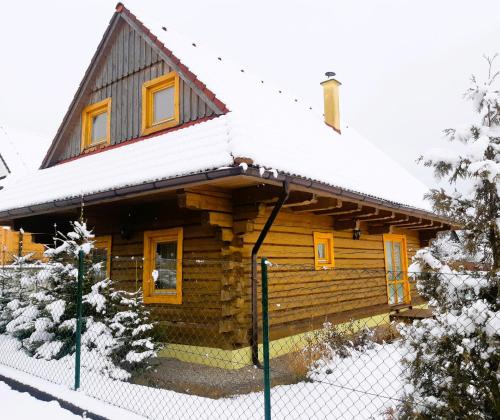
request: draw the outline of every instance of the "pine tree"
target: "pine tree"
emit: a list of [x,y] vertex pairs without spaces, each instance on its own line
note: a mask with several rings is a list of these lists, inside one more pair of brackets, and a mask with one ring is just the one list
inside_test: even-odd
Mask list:
[[466,234],[464,238],[466,250],[473,254],[481,254],[487,269],[497,272],[500,268],[500,121],[500,94],[497,87],[500,72],[492,70],[495,58],[487,58],[488,66],[488,76],[484,82],[479,82],[474,75],[471,79],[471,85],[463,97],[472,102],[475,119],[459,128],[450,128],[445,130],[446,139],[455,144],[455,148],[443,150],[437,149],[421,158],[426,166],[433,167],[437,177],[446,180],[453,189],[433,189],[428,195],[438,213],[453,217],[461,223]]
[[500,158],[500,94],[494,86],[500,73],[492,71],[493,59],[487,59],[489,67],[487,82],[480,83],[472,76],[470,89],[465,94],[466,99],[471,100],[476,114],[475,120],[459,129],[449,129],[444,131],[449,140],[459,144],[454,150],[435,151],[424,159],[425,164],[434,168],[437,175],[446,180],[453,189],[432,190],[429,196],[437,212],[456,218],[464,227],[461,237],[465,253],[479,258],[483,264],[482,271],[456,272],[449,266],[457,266],[454,255],[464,255],[460,250],[446,256],[446,263],[438,259],[444,255],[438,245],[418,251],[409,272],[420,273],[417,284],[420,294],[428,300],[434,312],[434,319],[426,319],[401,328],[405,353],[403,363],[406,367],[403,401],[397,408],[396,417],[404,419],[451,418],[472,418],[489,419],[500,418],[500,391],[499,387],[500,369],[500,303],[499,294],[500,244],[499,214]]

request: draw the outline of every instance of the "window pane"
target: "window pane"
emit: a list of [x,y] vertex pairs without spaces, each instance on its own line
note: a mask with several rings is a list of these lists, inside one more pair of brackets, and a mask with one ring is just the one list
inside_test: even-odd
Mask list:
[[160,90],[153,93],[153,124],[172,118],[174,115],[174,86],[164,89]]
[[387,241],[385,242],[386,262],[386,269],[388,273],[388,280],[394,280],[393,271],[392,248],[392,241]]
[[91,144],[95,144],[105,140],[106,139],[107,117],[107,112],[104,112],[93,117],[92,120]]
[[92,265],[99,264],[96,271],[96,281],[101,281],[107,278],[107,249],[103,248],[94,248],[92,251]]
[[404,287],[402,283],[398,283],[397,286],[397,303],[403,303],[404,301]]
[[399,242],[394,242],[394,264],[395,276],[396,280],[402,280],[402,272],[401,274],[402,268],[401,247],[401,243]]
[[395,294],[396,292],[395,287],[396,287],[394,283],[390,283],[389,286],[389,304],[394,304],[396,303],[396,299]]
[[154,277],[156,289],[175,289],[177,282],[177,242],[171,242],[167,243],[156,243],[155,272]]
[[318,259],[323,261],[326,260],[326,244],[324,243],[319,243],[317,246],[317,255]]

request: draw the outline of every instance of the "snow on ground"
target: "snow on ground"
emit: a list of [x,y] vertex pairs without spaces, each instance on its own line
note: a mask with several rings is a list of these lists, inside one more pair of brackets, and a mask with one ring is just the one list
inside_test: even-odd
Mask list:
[[24,420],[41,419],[53,419],[64,420],[77,419],[82,417],[73,414],[69,411],[60,407],[58,401],[52,401],[48,402],[39,400],[26,393],[22,393],[14,390],[5,383],[0,381],[0,397],[2,414],[3,418],[10,419]]
[[[160,419],[206,419],[217,418],[221,420],[237,418],[241,420],[263,418],[263,393],[255,393],[217,400],[117,381],[82,368],[81,392],[72,392],[74,362],[72,358],[65,358],[59,361],[35,359],[23,353],[17,340],[0,334],[0,373],[23,382],[44,379],[64,386],[56,385],[43,381],[37,385],[48,392],[60,392],[61,396],[79,406],[99,414],[107,405],[95,400],[96,398],[149,418]],[[397,344],[384,344],[362,353],[353,352],[352,356],[344,359],[336,358],[328,362],[320,363],[310,375],[313,382],[303,382],[292,385],[275,386],[272,390],[272,410],[274,419],[330,418],[343,419],[355,419],[382,418],[382,412],[395,403],[401,387],[399,376],[401,372],[400,353]],[[108,418],[125,418],[121,409],[120,417],[115,413],[107,414]],[[47,384],[55,387],[55,391],[47,390]],[[24,372],[6,367],[14,367]]]

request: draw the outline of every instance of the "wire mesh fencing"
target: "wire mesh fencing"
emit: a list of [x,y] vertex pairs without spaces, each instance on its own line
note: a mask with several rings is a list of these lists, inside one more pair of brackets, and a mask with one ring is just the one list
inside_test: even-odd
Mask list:
[[[478,272],[415,272],[369,269],[324,269],[302,264],[276,264],[265,260],[262,265],[268,289],[267,312],[269,336],[270,410],[273,418],[301,419],[306,418],[362,419],[375,418],[454,418],[463,415],[473,418],[494,418],[498,412],[498,383],[495,378],[499,370],[499,276]],[[456,375],[461,368],[466,374]]]
[[[485,279],[472,274],[413,273],[367,269],[318,269],[308,265],[264,263],[258,270],[258,343],[252,343],[251,263],[242,261],[168,258],[168,249],[164,258],[156,263],[151,286],[145,281],[144,258],[138,255],[116,256],[98,254],[85,258],[83,271],[78,269],[78,261],[51,261],[41,254],[14,256],[0,268],[0,363],[71,389],[77,387],[90,396],[152,419],[235,419],[258,419],[267,416],[283,419],[324,418],[354,419],[363,418],[396,418],[412,396],[412,410],[427,404],[422,391],[412,393],[410,385],[415,387],[410,355],[418,352],[409,338],[419,329],[444,328],[450,313],[459,318],[461,338],[493,337],[488,346],[497,343],[500,330],[489,307],[473,304],[486,298],[470,291]],[[436,281],[454,286],[439,293],[455,293],[475,309],[463,317],[453,308],[428,308],[440,298],[415,285],[422,278],[431,286]],[[81,331],[78,335],[78,277],[81,281]],[[167,303],[180,289],[181,302]],[[256,366],[252,357],[253,348],[257,350],[259,360]],[[154,299],[145,305],[144,298],[150,291]],[[490,326],[489,337],[480,327]]]

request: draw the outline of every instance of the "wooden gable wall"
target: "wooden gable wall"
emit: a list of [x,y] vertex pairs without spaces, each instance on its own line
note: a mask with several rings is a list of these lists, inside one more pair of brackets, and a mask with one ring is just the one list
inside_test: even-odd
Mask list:
[[[78,105],[76,111],[62,136],[62,141],[48,167],[61,161],[78,156],[81,152],[81,114],[84,107],[110,97],[112,98],[111,122],[111,145],[117,144],[141,137],[141,125],[142,87],[143,83],[160,76],[168,73],[173,70],[172,64],[163,60],[158,53],[146,40],[143,35],[136,31],[122,19],[113,34],[110,44],[104,50],[104,60],[98,64],[98,71],[91,84],[91,88],[85,94],[82,101]],[[181,77],[180,84],[180,124],[185,123],[213,115],[214,111],[212,106],[205,102]]]

